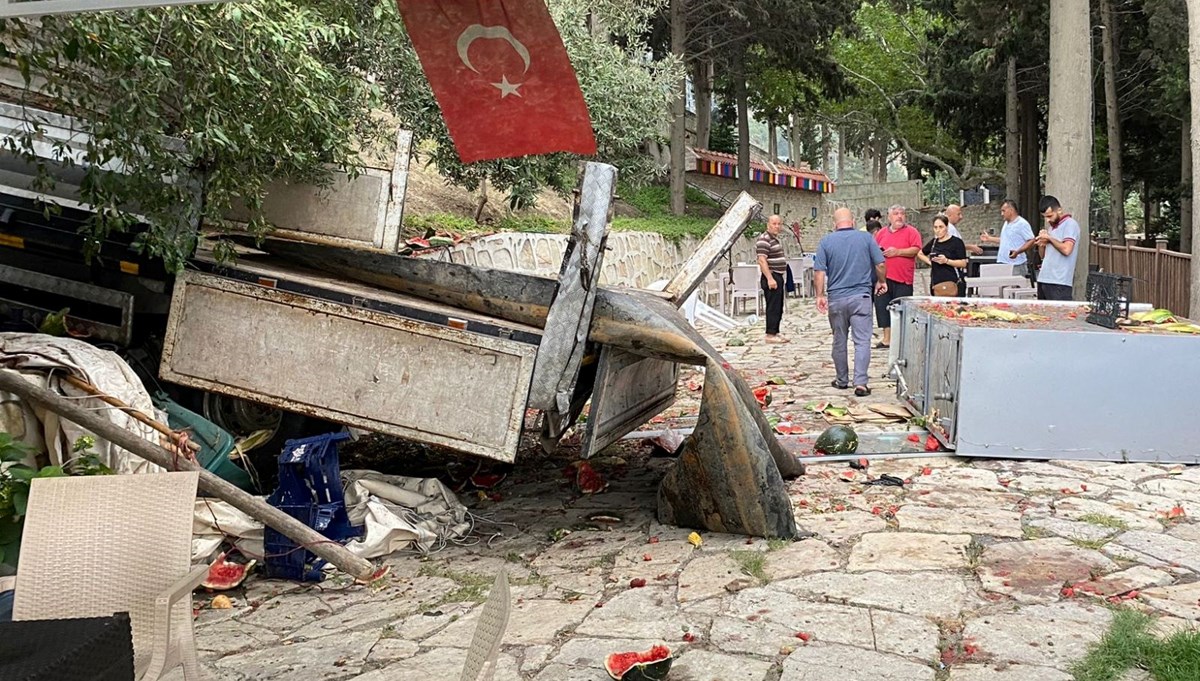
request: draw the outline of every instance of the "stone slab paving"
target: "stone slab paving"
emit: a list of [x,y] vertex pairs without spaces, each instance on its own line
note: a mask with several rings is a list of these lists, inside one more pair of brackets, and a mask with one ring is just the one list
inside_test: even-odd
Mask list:
[[[203,667],[212,679],[440,680],[457,678],[489,585],[501,567],[510,575],[513,607],[495,678],[499,681],[601,681],[605,655],[666,643],[678,656],[670,679],[689,681],[1067,681],[1071,665],[1103,634],[1112,616],[1106,598],[1153,614],[1164,633],[1196,625],[1200,617],[1200,467],[1067,461],[967,460],[940,456],[872,462],[866,472],[831,463],[810,466],[808,475],[789,483],[798,524],[814,536],[793,543],[705,533],[698,547],[687,541],[690,530],[660,525],[654,519],[657,483],[673,462],[636,440],[615,446],[591,463],[611,484],[605,493],[582,497],[561,471],[579,455],[574,435],[554,457],[539,454],[533,431],[507,481],[488,494],[462,493],[477,522],[472,538],[428,555],[398,554],[384,559],[392,574],[368,586],[335,575],[321,584],[301,585],[253,577],[232,595],[234,609],[210,610],[208,596],[198,592],[196,634]],[[827,323],[807,301],[789,300],[783,330],[792,344],[763,346],[759,327],[722,334],[700,329],[753,386],[777,377],[768,411],[814,434],[827,424],[803,405],[825,399],[841,405],[897,404],[878,350],[870,365],[874,395],[860,399],[833,388]],[[703,373],[685,368],[676,405],[650,427],[687,425],[696,412]],[[864,485],[883,472],[907,481],[903,488]],[[869,424],[858,430],[905,432],[906,424]],[[591,521],[599,513],[619,520]]]

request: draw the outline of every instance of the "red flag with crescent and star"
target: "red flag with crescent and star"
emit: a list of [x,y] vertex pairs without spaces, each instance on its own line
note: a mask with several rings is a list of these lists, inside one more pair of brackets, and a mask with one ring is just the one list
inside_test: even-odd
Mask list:
[[566,151],[586,155],[596,153],[596,144],[586,104],[564,46],[544,0],[397,0],[404,22],[462,161],[468,163],[483,160]]

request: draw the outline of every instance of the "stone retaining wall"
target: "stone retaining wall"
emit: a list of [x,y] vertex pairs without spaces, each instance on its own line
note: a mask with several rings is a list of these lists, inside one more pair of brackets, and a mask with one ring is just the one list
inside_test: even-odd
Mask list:
[[[601,274],[601,283],[608,286],[646,287],[657,280],[670,279],[699,244],[698,239],[686,238],[675,244],[658,234],[641,232],[610,232]],[[568,237],[562,234],[548,234],[508,232],[485,236],[460,244],[449,252],[453,262],[483,267],[528,273],[553,278],[558,276]],[[754,239],[742,237],[738,239],[732,250],[734,262],[749,262],[754,260]]]

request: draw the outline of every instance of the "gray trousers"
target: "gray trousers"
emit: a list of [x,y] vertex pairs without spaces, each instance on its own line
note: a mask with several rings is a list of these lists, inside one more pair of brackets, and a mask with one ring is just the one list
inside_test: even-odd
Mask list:
[[833,334],[832,358],[835,366],[837,381],[841,384],[849,384],[849,376],[847,338],[852,331],[854,346],[854,386],[867,386],[871,347],[872,319],[872,303],[871,296],[867,294],[859,294],[850,297],[829,301],[828,317]]

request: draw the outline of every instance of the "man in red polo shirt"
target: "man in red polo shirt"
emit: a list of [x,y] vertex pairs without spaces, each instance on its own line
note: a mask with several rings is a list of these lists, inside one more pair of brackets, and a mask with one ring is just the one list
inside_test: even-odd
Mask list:
[[893,205],[888,212],[888,225],[874,234],[876,241],[882,250],[885,258],[887,291],[875,297],[878,326],[882,329],[882,338],[875,348],[888,348],[891,342],[890,315],[888,305],[897,298],[912,296],[915,271],[915,259],[922,246],[921,236],[918,230],[906,222],[906,209],[900,205]]

